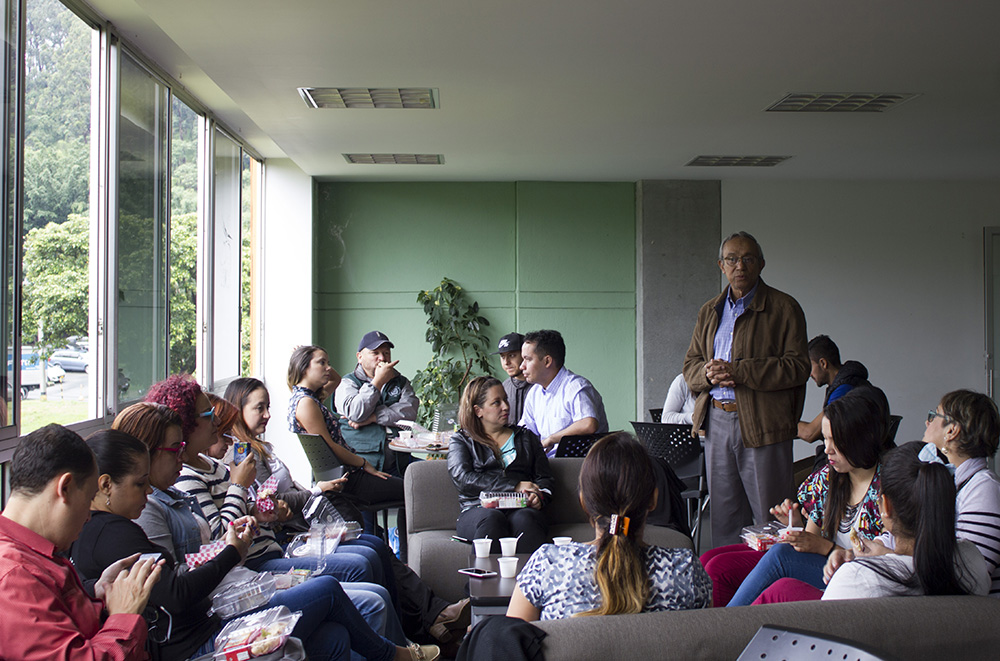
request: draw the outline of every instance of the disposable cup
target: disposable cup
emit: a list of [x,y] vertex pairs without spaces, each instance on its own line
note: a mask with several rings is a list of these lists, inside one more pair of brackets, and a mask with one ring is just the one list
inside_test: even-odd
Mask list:
[[488,558],[490,555],[490,551],[492,540],[487,538],[473,540],[476,556],[478,558]]
[[501,556],[508,557],[516,555],[518,537],[505,537],[500,539],[501,551]]
[[515,557],[502,557],[498,559],[501,578],[514,578],[517,574],[517,569],[518,559]]
[[788,533],[793,532],[799,532],[804,529],[801,527],[794,526],[789,528],[790,527],[783,528],[779,530],[779,537],[784,540]]
[[566,545],[572,543],[572,538],[568,536],[560,536],[556,537],[553,537],[553,541],[555,545]]

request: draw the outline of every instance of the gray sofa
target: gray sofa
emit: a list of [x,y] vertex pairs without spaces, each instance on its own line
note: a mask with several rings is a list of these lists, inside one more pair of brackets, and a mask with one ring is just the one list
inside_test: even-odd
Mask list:
[[[535,623],[548,633],[543,643],[546,661],[565,661],[585,659],[636,659],[735,660],[762,624],[767,624],[813,631],[854,641],[881,654],[884,658],[905,661],[916,659],[962,661],[1000,658],[1000,598],[967,597],[904,597],[822,602],[818,601],[619,616],[581,617]],[[799,659],[815,659],[804,650]]]
[[[458,569],[468,566],[471,546],[451,540],[459,513],[458,494],[447,470],[446,461],[412,462],[405,471],[404,494],[407,512],[408,564],[444,599],[451,602],[464,598],[467,578],[457,573]],[[550,536],[571,536],[575,541],[591,541],[594,537],[594,531],[580,505],[577,493],[578,477],[583,458],[558,458],[550,461],[555,483],[552,502],[544,510],[548,518]],[[666,547],[692,548],[691,539],[669,528],[647,526],[644,538],[648,543]]]

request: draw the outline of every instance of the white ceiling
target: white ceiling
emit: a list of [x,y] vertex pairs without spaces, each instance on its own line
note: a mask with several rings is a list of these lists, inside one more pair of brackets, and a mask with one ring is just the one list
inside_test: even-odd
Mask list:
[[[634,181],[644,179],[1000,179],[1000,2],[989,0],[379,0],[89,0],[91,4],[266,157],[288,157],[310,176],[342,180],[573,180]],[[440,110],[316,110],[307,108],[295,90],[299,86],[432,87],[440,89]],[[922,95],[886,113],[817,114],[766,113],[762,110],[789,92],[916,92]],[[438,166],[349,165],[341,155],[346,152],[442,153],[446,163]],[[699,155],[793,155],[792,159],[774,168],[696,168],[683,165]]]

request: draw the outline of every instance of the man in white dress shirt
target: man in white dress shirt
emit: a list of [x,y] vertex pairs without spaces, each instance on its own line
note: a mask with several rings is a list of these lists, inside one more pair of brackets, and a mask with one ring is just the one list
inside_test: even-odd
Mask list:
[[553,330],[538,330],[525,335],[521,350],[522,356],[521,369],[527,381],[533,385],[528,393],[519,425],[526,427],[538,435],[548,455],[553,456],[559,442],[564,436],[583,435],[608,432],[609,427],[601,396],[589,381],[565,368],[565,344],[560,333]]

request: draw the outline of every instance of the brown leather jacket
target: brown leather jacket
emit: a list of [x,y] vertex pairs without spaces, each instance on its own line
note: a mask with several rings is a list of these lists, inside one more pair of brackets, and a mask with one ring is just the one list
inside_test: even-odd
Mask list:
[[[808,339],[804,314],[794,298],[768,286],[761,280],[753,300],[735,323],[732,354],[736,402],[744,447],[760,447],[792,439],[797,435],[797,425],[803,409],[810,364],[807,348]],[[710,385],[705,374],[705,364],[714,357],[714,340],[728,287],[724,292],[702,306],[685,359],[683,372],[691,392],[698,393],[693,419],[693,433],[702,429],[711,402]]]

